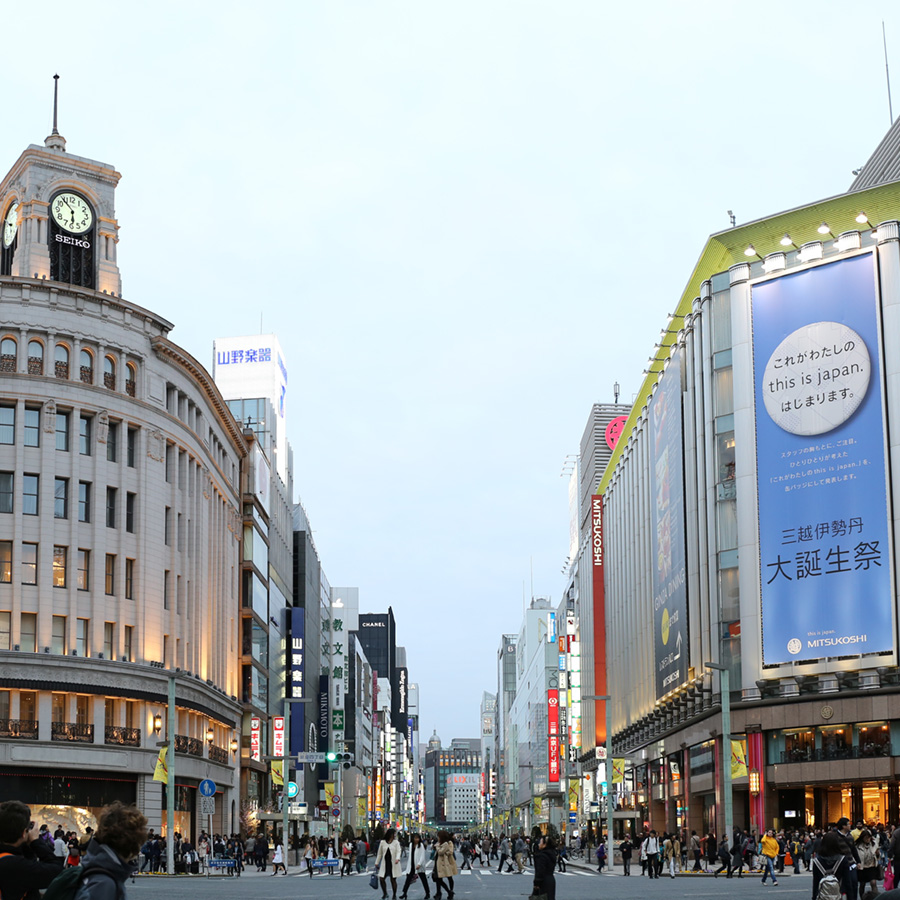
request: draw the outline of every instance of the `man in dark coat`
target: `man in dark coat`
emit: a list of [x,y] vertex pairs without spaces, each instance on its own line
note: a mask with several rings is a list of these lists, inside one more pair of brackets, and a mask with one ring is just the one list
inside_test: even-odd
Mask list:
[[31,808],[19,801],[11,800],[0,803],[0,854],[9,854],[0,857],[0,896],[25,900],[39,900],[41,890],[47,887],[62,869],[63,859],[55,856],[52,844],[39,839],[39,832],[31,818]]

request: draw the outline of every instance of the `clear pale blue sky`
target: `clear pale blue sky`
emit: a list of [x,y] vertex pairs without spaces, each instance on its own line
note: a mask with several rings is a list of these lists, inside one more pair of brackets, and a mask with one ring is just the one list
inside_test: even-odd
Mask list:
[[87,15],[82,5],[53,1],[4,11],[4,122],[0,132],[0,170],[50,131],[53,71],[61,75],[61,129],[70,152],[112,163],[124,174],[117,196],[124,295],[177,323],[171,337],[209,365],[213,336],[275,330],[286,352],[296,487],[309,512],[330,582],[359,586],[366,611],[394,607],[414,680],[421,684],[423,735],[475,736],[481,690],[496,688],[495,655],[502,631],[517,631],[533,559],[535,593],[559,600],[568,541],[567,482],[559,476],[566,454],[575,452],[592,401],[611,401],[614,380],[630,399],[667,312],[674,307],[708,234],[728,226],[727,208],[742,222],[843,191],[889,126],[881,27],[886,19],[890,60],[900,76],[900,13],[895,2],[790,4],[549,2],[204,2],[113,5]]

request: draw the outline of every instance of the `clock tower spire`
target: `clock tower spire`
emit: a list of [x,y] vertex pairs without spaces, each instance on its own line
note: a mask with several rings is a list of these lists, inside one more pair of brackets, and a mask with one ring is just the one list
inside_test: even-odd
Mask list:
[[65,151],[66,143],[65,138],[59,134],[58,127],[58,87],[59,75],[55,73],[54,77],[53,124],[52,133],[45,140],[45,147],[62,151]]

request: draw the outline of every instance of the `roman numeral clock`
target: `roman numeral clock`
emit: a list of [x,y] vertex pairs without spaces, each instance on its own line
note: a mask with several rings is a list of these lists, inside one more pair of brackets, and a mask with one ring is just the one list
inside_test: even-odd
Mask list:
[[49,220],[48,245],[52,280],[89,288],[95,288],[94,246],[96,242],[95,235],[95,216],[89,201],[75,191],[61,191],[52,196],[49,205]]

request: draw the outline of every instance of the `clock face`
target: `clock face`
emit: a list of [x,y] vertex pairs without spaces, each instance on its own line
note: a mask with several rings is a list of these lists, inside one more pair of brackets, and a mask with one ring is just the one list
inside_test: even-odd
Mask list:
[[2,240],[4,248],[9,247],[15,238],[17,230],[18,216],[18,203],[14,202],[10,207],[3,223],[3,231]]
[[71,233],[80,234],[89,230],[93,222],[93,214],[89,205],[81,196],[73,193],[63,193],[56,196],[51,203],[51,215],[58,225],[63,229]]

